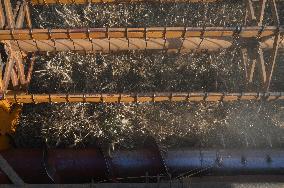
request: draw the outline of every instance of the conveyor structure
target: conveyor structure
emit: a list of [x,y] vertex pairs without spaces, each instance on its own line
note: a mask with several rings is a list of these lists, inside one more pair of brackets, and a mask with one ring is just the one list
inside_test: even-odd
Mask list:
[[[284,26],[280,24],[279,11],[284,11],[277,8],[277,4],[284,2],[273,0],[262,0],[258,1],[244,0],[247,14],[243,25],[232,27],[157,27],[135,28],[77,28],[73,29],[65,28],[36,28],[32,27],[31,6],[35,5],[50,6],[54,4],[121,3],[171,3],[173,0],[129,0],[125,1],[115,0],[42,0],[18,1],[15,6],[8,0],[0,0],[0,35],[2,63],[0,69],[0,147],[1,151],[0,168],[0,183],[65,183],[112,182],[125,181],[131,179],[156,181],[160,179],[181,178],[185,176],[230,174],[235,175],[261,174],[284,175],[284,151],[279,150],[247,151],[230,150],[226,151],[181,149],[176,151],[161,152],[157,146],[133,151],[116,151],[110,155],[97,148],[77,150],[64,149],[52,150],[27,149],[23,150],[11,148],[9,135],[16,130],[18,119],[21,113],[21,105],[29,103],[60,103],[77,102],[106,103],[157,102],[166,101],[177,102],[181,101],[196,102],[204,101],[217,102],[221,101],[228,102],[242,100],[251,100],[284,101],[284,91],[269,91],[276,65],[276,60],[279,50],[284,47]],[[231,47],[236,39],[241,43],[242,58],[245,68],[244,73],[248,82],[253,82],[256,76],[256,66],[260,67],[259,77],[263,84],[259,91],[251,92],[252,91],[231,93],[223,92],[201,92],[197,91],[179,92],[127,93],[49,93],[28,93],[27,89],[31,80],[36,55],[48,52],[53,53],[64,51],[74,51],[80,53],[113,53],[118,51],[139,50],[153,50],[162,51],[166,53],[211,52]],[[267,7],[273,15],[273,25],[262,25]],[[209,3],[216,3],[216,0],[175,0],[176,3]],[[267,62],[264,57],[264,51],[270,52],[271,56]]]

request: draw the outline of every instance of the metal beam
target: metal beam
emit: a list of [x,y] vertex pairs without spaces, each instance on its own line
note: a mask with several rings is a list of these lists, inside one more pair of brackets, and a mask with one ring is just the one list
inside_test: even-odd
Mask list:
[[261,67],[261,68],[263,83],[266,83],[267,79],[267,75],[265,62],[264,59],[263,51],[259,46],[258,49],[257,55],[258,59],[257,59]]
[[25,3],[22,3],[19,8],[19,12],[18,10],[16,15],[18,15],[15,17],[15,21],[16,25],[15,23],[15,28],[22,28],[24,23],[25,13],[24,9],[25,5]]
[[[31,21],[29,9],[27,2],[25,0],[21,1],[17,1],[16,7],[13,9],[12,5],[10,1],[11,0],[1,0],[0,3],[0,28],[9,30],[10,29],[15,29],[23,28],[25,19],[26,19],[26,23],[28,28],[31,28]],[[2,6],[2,1],[4,1],[3,5]],[[3,10],[3,6],[4,4],[4,8]]]
[[30,2],[34,5],[39,5],[58,4],[82,4],[95,3],[93,4],[102,3],[129,3],[146,2],[155,2],[160,3],[179,2],[198,3],[209,3],[219,1],[217,0],[30,0]]
[[247,17],[245,18],[251,21],[256,20],[256,17],[253,5],[253,1],[251,0],[246,0],[247,11],[246,9],[247,13]]
[[262,26],[263,24],[263,20],[265,12],[265,8],[266,6],[267,0],[260,0],[260,8],[261,6],[260,10],[260,14],[258,20],[258,26]]
[[273,36],[276,33],[284,33],[284,26],[276,27],[278,26],[268,26],[264,28],[260,26],[253,26],[249,27],[242,27],[240,31],[235,27],[168,27],[158,27],[136,28],[92,28],[70,29],[22,29],[4,30],[0,30],[0,40],[39,40],[62,39],[94,39],[117,38],[140,38],[145,39],[158,38],[167,39],[176,38],[205,37],[203,38],[212,37],[233,37],[237,35],[242,38],[251,38],[256,37],[260,38]]
[[275,67],[277,55],[278,54],[279,44],[281,39],[280,34],[279,34],[275,36],[274,41],[272,55],[270,59],[269,66],[271,66],[271,67],[268,71],[268,80],[266,84],[266,91],[269,91],[270,86],[271,82],[271,81]]
[[86,93],[78,94],[11,94],[3,95],[3,98],[12,103],[53,103],[51,102],[60,103],[86,102],[95,103],[132,103],[139,102],[137,103],[150,102],[160,102],[165,101],[178,102],[182,101],[193,102],[206,101],[215,102],[224,101],[226,102],[242,100],[284,100],[284,92],[248,93],[221,93],[207,92],[209,93],[201,92],[175,92],[161,93],[157,92],[155,93],[135,93],[137,94],[129,93],[130,94],[124,93],[113,94],[111,93],[102,93],[84,94]]
[[5,22],[5,19],[4,10],[2,5],[2,1],[0,0],[0,28],[4,28],[6,20]]
[[[92,52],[106,52],[126,50],[167,50],[167,52],[185,52],[199,50],[215,51],[219,49],[227,48],[232,45],[236,32],[236,27],[227,27],[229,28],[219,27],[196,28],[190,27],[157,27],[153,28],[102,28],[68,29],[31,29],[0,30],[0,40],[5,43],[6,41],[10,42],[14,51],[33,52],[75,51]],[[263,48],[273,48],[273,39],[272,39],[276,32],[284,33],[284,27],[268,27],[264,28],[256,26],[258,27],[244,27],[241,31],[237,33],[242,39],[261,37],[262,41],[260,47]],[[280,48],[284,47],[284,42],[281,42],[279,46]],[[242,40],[245,42],[248,40]]]
[[[144,2],[148,2],[167,3],[176,2],[195,3],[211,3],[221,1],[223,0],[30,0],[30,2],[34,5],[40,5],[59,4],[82,4],[95,3],[93,4],[102,3],[131,3]],[[253,2],[260,0],[249,0]],[[279,0],[277,1],[281,1],[283,0]]]
[[272,12],[274,20],[274,24],[277,26],[279,26],[280,25],[280,21],[277,7],[276,2],[276,0],[269,0],[271,7]]
[[15,28],[15,22],[12,6],[10,0],[2,0],[4,1],[5,11],[6,14],[5,15],[7,22],[7,29],[14,28]]
[[14,66],[15,60],[14,62],[14,58],[9,58],[8,62],[6,63],[5,70],[2,82],[2,90],[4,93],[7,89],[11,78],[12,70]]
[[1,154],[0,155],[0,170],[6,174],[14,185],[20,186],[24,185],[24,182],[18,175],[5,159],[3,158]]

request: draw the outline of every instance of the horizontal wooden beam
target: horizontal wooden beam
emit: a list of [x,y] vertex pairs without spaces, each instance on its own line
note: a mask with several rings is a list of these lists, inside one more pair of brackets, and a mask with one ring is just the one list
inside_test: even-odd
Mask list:
[[194,102],[206,101],[211,102],[227,101],[228,102],[232,101],[245,100],[269,100],[267,101],[276,100],[284,100],[284,92],[277,92],[255,93],[222,93],[188,92],[168,92],[166,93],[149,93],[127,94],[122,93],[118,94],[60,94],[11,94],[3,95],[1,99],[5,99],[10,102],[15,103],[69,103],[78,102],[101,103],[132,103],[139,102],[137,103],[150,102],[160,102],[164,101],[177,102],[183,101]]

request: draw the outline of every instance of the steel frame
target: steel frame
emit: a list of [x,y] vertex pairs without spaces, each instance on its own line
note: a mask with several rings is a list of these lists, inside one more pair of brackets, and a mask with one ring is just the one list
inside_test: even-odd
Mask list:
[[278,92],[252,93],[217,93],[211,92],[207,93],[201,92],[177,92],[159,93],[120,93],[116,94],[110,93],[104,93],[82,94],[11,94],[3,95],[1,99],[5,99],[9,102],[14,103],[36,103],[34,104],[43,103],[67,103],[78,102],[101,103],[133,103],[156,102],[169,101],[174,102],[178,102],[182,101],[189,102],[199,102],[203,101],[214,102],[218,102],[223,101],[228,102],[242,100],[264,100],[271,101],[280,100],[284,100],[284,93]]
[[[260,27],[265,28],[263,25],[264,15],[266,8],[267,4],[269,3],[272,12],[274,24],[277,29],[274,35],[272,53],[271,57],[269,62],[265,62],[264,58],[263,51],[260,47],[261,45],[259,42],[255,44],[254,50],[255,49],[254,53],[248,53],[247,47],[245,47],[241,50],[245,69],[246,77],[249,83],[253,83],[254,74],[257,64],[261,67],[263,86],[263,91],[269,91],[274,70],[279,47],[281,42],[283,42],[283,32],[281,35],[280,23],[278,11],[276,3],[276,0],[260,0],[259,3],[261,8],[258,13],[254,9],[252,0],[246,0],[247,4],[246,15],[244,23],[246,25],[248,24],[247,20],[255,23]],[[249,60],[253,61],[252,62],[250,68],[248,65]],[[260,38],[261,36],[256,37]]]
[[[90,52],[112,52],[122,50],[162,50],[166,52],[174,52],[183,53],[191,51],[215,51],[224,48],[229,48],[234,42],[235,38],[239,38],[240,41],[244,43],[242,51],[246,77],[249,83],[253,82],[256,67],[260,65],[262,73],[263,91],[269,91],[279,48],[284,48],[284,28],[280,25],[278,13],[276,5],[276,0],[262,0],[258,2],[261,8],[258,13],[254,9],[254,0],[247,0],[247,15],[245,19],[245,27],[202,27],[198,28],[186,27],[164,27],[142,28],[92,28],[70,29],[38,29],[32,28],[30,13],[29,8],[29,3],[42,5],[55,3],[66,4],[73,3],[81,5],[88,2],[84,0],[55,0],[33,0],[28,2],[24,1],[18,3],[14,9],[9,0],[2,0],[0,4],[0,26],[3,28],[0,31],[0,39],[6,46],[8,57],[4,72],[0,81],[0,93],[6,93],[8,89],[10,81],[15,88],[26,88],[31,78],[33,63],[32,59],[29,71],[25,74],[23,70],[27,63],[23,63],[20,56],[24,58],[30,53],[39,52],[74,51],[87,53]],[[269,2],[272,12],[275,26],[263,26],[264,13]],[[263,52],[264,49],[272,49],[272,57],[268,63],[264,61]],[[90,0],[88,3],[110,3],[119,2],[117,0]],[[204,2],[202,3],[214,2],[214,0],[203,1],[195,0],[181,2]],[[254,53],[249,52],[246,48],[255,49]],[[256,23],[256,26],[248,26],[252,21]],[[141,0],[128,1],[129,2],[144,2]],[[249,44],[244,41],[256,41]],[[164,2],[172,2],[170,1],[161,1]]]

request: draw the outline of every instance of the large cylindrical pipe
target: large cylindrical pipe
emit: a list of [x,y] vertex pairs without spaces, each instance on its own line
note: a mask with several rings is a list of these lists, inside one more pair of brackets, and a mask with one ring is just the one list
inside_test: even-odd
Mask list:
[[79,183],[90,182],[91,180],[96,181],[100,181],[104,180],[108,178],[108,171],[107,166],[106,159],[103,154],[99,149],[78,150],[66,149],[59,149],[55,150],[50,150],[45,152],[44,162],[44,166],[48,175],[54,182],[61,183],[67,182],[70,183]]
[[124,179],[128,177],[132,178],[144,176],[151,176],[166,175],[166,169],[161,156],[158,150],[154,150],[145,149],[141,150],[129,151],[124,151],[114,152],[111,158],[111,171],[114,178],[120,178]]
[[[187,149],[171,150],[164,153],[162,158],[160,151],[153,149],[145,149],[130,151],[115,151],[110,156],[106,156],[98,149],[72,149],[49,150],[45,154],[40,150],[35,149],[21,150],[13,150],[0,152],[5,159],[26,183],[49,183],[53,181],[56,183],[79,183],[95,181],[118,181],[133,178],[138,181],[145,180],[145,175],[150,176],[160,176],[169,175],[176,177],[188,175],[192,176],[211,175],[284,175],[284,150],[222,150],[218,151],[214,150],[193,150]],[[7,176],[0,170],[0,183],[9,183]]]
[[230,175],[236,175],[243,174],[247,175],[262,174],[284,174],[284,151],[278,151],[246,150],[248,151],[234,150],[231,151],[225,150],[218,151],[208,150],[201,151],[197,150],[176,150],[174,151],[170,151],[165,155],[166,163],[170,171],[174,176],[189,175],[199,174]]

